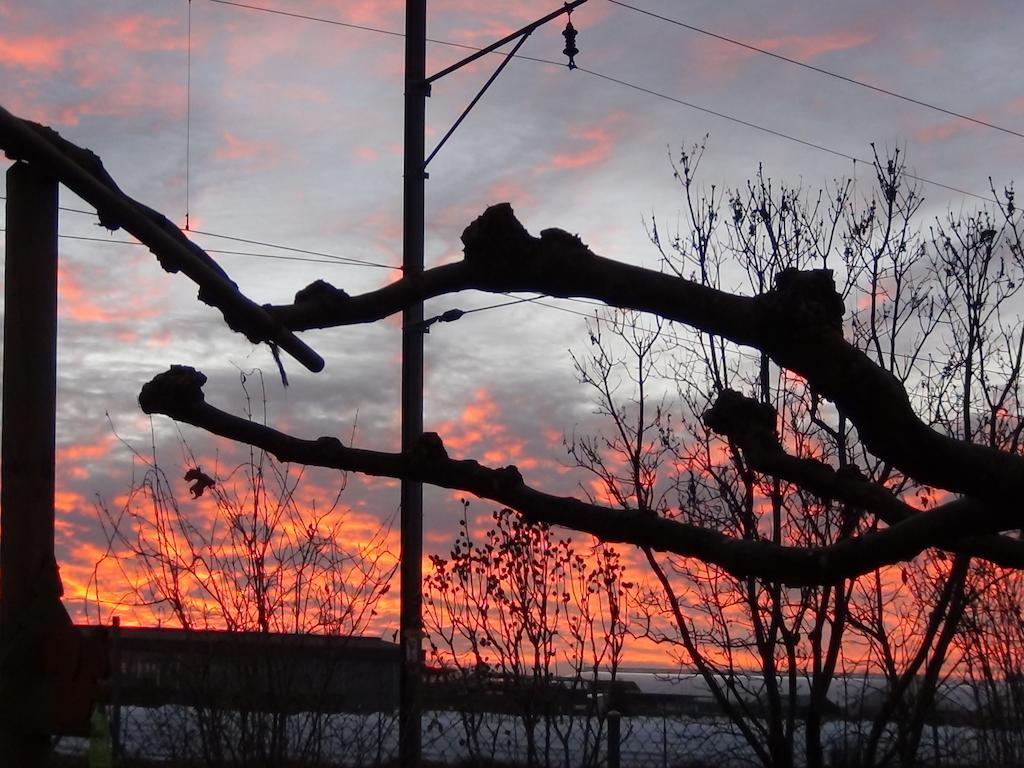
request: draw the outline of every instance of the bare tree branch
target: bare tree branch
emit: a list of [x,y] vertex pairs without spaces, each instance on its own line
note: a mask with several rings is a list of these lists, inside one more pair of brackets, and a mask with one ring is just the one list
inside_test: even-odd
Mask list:
[[835,290],[831,270],[782,270],[771,291],[756,297],[737,296],[679,277],[613,261],[594,254],[578,237],[557,229],[543,230],[538,238],[530,235],[515,217],[507,202],[489,208],[463,232],[465,260],[400,280],[380,290],[353,297],[321,280],[298,293],[292,305],[268,307],[272,314],[293,330],[368,322],[388,316],[419,300],[469,288],[495,292],[526,291],[557,297],[582,297],[600,300],[611,306],[649,312],[766,352],[774,362],[805,377],[814,390],[837,405],[858,430],[866,448],[922,483],[991,502],[994,514],[1005,514],[1002,529],[1020,528],[1020,516],[1010,512],[1024,494],[1024,457],[959,440],[930,429],[915,413],[900,381],[842,338],[843,302]]
[[183,272],[200,287],[198,299],[221,310],[228,327],[243,334],[254,343],[268,342],[285,350],[313,372],[323,370],[324,362],[320,356],[272,317],[266,310],[243,295],[237,286],[206,252],[190,240],[163,215],[126,195],[109,175],[97,155],[66,140],[51,128],[18,118],[0,107],[0,146],[11,159],[29,161],[44,168],[77,194],[96,208],[101,225],[111,230],[124,228],[152,251],[167,272]]
[[[710,428],[733,441],[742,451],[750,466],[757,471],[791,482],[823,498],[836,499],[875,515],[892,527],[916,516],[928,516],[935,529],[935,538],[945,550],[983,558],[1003,567],[1024,568],[1024,541],[996,535],[966,537],[959,514],[950,515],[943,511],[948,504],[931,511],[921,510],[901,500],[884,487],[866,479],[851,465],[838,471],[818,460],[790,455],[781,447],[776,430],[777,417],[774,409],[731,390],[724,390],[703,418]],[[1005,516],[990,513],[990,506],[982,502],[964,499],[957,502],[957,509],[970,508],[977,527],[998,528]],[[943,538],[937,528],[944,525],[952,525]]]
[[389,453],[348,447],[332,436],[307,441],[225,412],[205,402],[203,374],[188,366],[173,366],[143,386],[139,399],[143,412],[163,414],[221,436],[265,449],[281,461],[416,481],[475,494],[518,511],[528,519],[590,533],[607,542],[621,542],[700,559],[719,566],[739,577],[753,576],[798,585],[830,583],[862,574],[880,567],[912,558],[928,547],[939,545],[951,531],[967,529],[977,522],[974,503],[956,500],[926,515],[918,515],[882,531],[820,547],[788,547],[770,542],[734,538],[719,532],[665,518],[645,511],[612,509],[573,498],[545,493],[526,485],[517,467],[489,468],[473,460],[451,460],[438,434],[426,433],[408,453]]

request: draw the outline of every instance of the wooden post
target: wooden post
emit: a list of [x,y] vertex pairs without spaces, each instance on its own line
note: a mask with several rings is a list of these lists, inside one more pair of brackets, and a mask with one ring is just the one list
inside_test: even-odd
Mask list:
[[607,768],[620,768],[621,762],[621,716],[619,710],[609,710],[607,717],[607,725],[608,729],[607,738]]
[[115,765],[120,765],[122,743],[121,736],[121,642],[120,617],[114,616],[111,623],[110,638],[110,674],[109,683],[111,715],[110,722],[112,745],[112,755]]
[[[54,554],[54,491],[57,303],[57,239],[58,181],[37,166],[18,162],[7,171],[5,300],[3,362],[2,439],[0,449],[0,648],[6,648],[28,618],[40,596],[47,597],[46,591],[59,591]],[[9,731],[0,733],[0,764],[33,768],[46,764],[50,742],[50,736]]]

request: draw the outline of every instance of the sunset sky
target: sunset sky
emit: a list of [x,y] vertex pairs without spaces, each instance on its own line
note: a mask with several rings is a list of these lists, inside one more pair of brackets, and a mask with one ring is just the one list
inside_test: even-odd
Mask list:
[[[215,0],[0,0],[0,104],[16,115],[49,124],[73,142],[96,151],[123,190],[184,226],[187,211],[194,239],[212,254],[252,300],[282,304],[318,276],[354,294],[394,280],[401,257],[402,78],[404,3],[399,0],[252,0],[252,5],[377,29],[373,31],[248,9]],[[644,219],[675,226],[682,202],[668,157],[711,133],[699,178],[718,187],[740,185],[763,164],[768,176],[816,189],[840,176],[870,177],[871,146],[905,148],[914,174],[929,181],[922,186],[929,215],[981,207],[991,176],[998,189],[1024,174],[1024,139],[771,58],[605,0],[592,0],[573,13],[581,71],[530,60],[513,61],[430,166],[427,187],[427,265],[458,259],[462,229],[491,203],[508,201],[532,233],[554,225],[578,234],[600,255],[657,268],[658,255],[645,236]],[[114,434],[147,453],[151,421],[135,405],[140,386],[172,363],[191,364],[208,374],[207,399],[231,411],[243,408],[239,371],[264,370],[271,422],[299,436],[337,435],[366,448],[398,449],[399,321],[304,335],[328,365],[315,375],[286,358],[291,387],[282,388],[269,353],[230,331],[185,277],[164,273],[148,251],[98,227],[86,204],[62,189],[61,234],[98,240],[61,239],[58,429],[58,554],[69,598],[80,595],[104,544],[94,508],[97,497],[114,504],[132,482],[133,456]],[[1012,130],[1024,132],[1024,93],[1019,85],[1019,5],[1011,0],[810,3],[764,0],[635,0],[636,7]],[[594,428],[590,394],[575,381],[568,350],[584,348],[586,304],[551,301],[491,309],[433,329],[426,337],[426,427],[443,435],[451,455],[519,466],[530,483],[566,494],[586,478],[566,470],[563,434]],[[428,35],[436,40],[481,47],[559,6],[551,1],[428,0]],[[501,59],[489,57],[435,84],[427,107],[429,152]],[[363,528],[397,512],[397,483],[353,478],[341,501]],[[430,490],[426,496],[426,548],[437,553],[449,549],[461,510],[455,495]],[[520,51],[524,56],[562,62],[562,19],[536,32]],[[182,431],[204,464],[233,464],[242,454],[188,429]],[[153,421],[164,467],[177,479],[184,465],[172,422]],[[429,302],[426,314],[500,304],[506,297],[466,293]],[[431,73],[466,55],[466,49],[437,43],[427,46]],[[191,88],[187,64],[191,8]],[[268,242],[323,255],[276,249]]]

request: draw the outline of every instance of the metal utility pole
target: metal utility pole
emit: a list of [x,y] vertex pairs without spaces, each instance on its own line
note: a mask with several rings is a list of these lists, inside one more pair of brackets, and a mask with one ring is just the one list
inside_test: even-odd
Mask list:
[[[0,648],[7,648],[40,610],[39,603],[60,600],[54,545],[56,349],[57,315],[57,254],[58,180],[38,166],[18,161],[7,171],[5,303],[3,365],[2,440],[0,455]],[[0,764],[28,768],[46,765],[50,749],[50,736],[45,733],[28,733],[7,723],[0,732]]]
[[[401,483],[400,636],[402,659],[400,674],[399,749],[400,766],[419,767],[421,751],[422,649],[422,483],[403,479]],[[406,12],[403,201],[403,277],[414,281],[424,268],[425,102],[429,86],[426,82],[426,0],[408,0]],[[409,451],[423,431],[423,304],[418,302],[403,311],[401,394],[402,421],[401,446],[403,452]]]
[[[533,31],[554,18],[567,14],[588,0],[575,0],[431,76],[426,77],[426,0],[407,0],[406,12],[403,201],[403,278],[414,282],[424,270],[425,181],[427,165],[447,141]],[[422,483],[401,480],[400,630],[402,661],[400,673],[399,764],[406,768],[419,768],[421,756],[422,652]],[[512,41],[517,43],[429,155],[425,157],[425,110],[432,83]],[[402,426],[401,443],[403,453],[411,449],[423,433],[423,346],[424,322],[423,303],[417,302],[403,312],[403,331],[401,387]],[[570,23],[564,31],[569,69],[575,68],[575,32]]]

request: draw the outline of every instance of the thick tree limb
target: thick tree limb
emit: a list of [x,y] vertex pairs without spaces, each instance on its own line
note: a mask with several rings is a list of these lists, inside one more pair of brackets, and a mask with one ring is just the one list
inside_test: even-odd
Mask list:
[[[750,467],[757,471],[795,484],[820,497],[838,500],[877,516],[888,525],[893,526],[920,515],[927,515],[934,528],[935,539],[943,548],[955,553],[983,558],[1003,567],[1024,569],[1024,542],[997,535],[965,536],[961,515],[936,514],[943,506],[926,512],[903,501],[883,487],[866,479],[856,471],[837,471],[823,462],[786,453],[779,440],[776,428],[777,416],[774,408],[731,390],[723,391],[703,418],[708,427],[733,441],[741,450]],[[957,503],[959,510],[968,504],[971,508],[972,527],[976,530],[987,527],[997,531],[1007,515],[991,515],[989,504],[965,499]],[[950,525],[944,538],[939,527]]]
[[560,230],[547,230],[533,238],[516,219],[508,203],[488,208],[463,234],[464,261],[426,271],[355,298],[321,281],[300,292],[292,305],[270,307],[270,311],[288,327],[295,330],[368,322],[390,315],[421,299],[468,289],[497,292],[524,291],[559,297],[581,297],[599,300],[611,306],[648,312],[764,351],[779,365],[802,375],[817,392],[841,407],[870,451],[922,483],[987,501],[1005,517],[1003,529],[1021,528],[1021,516],[1012,511],[1024,496],[1024,458],[951,438],[928,427],[917,416],[901,383],[842,337],[843,305],[828,270],[781,272],[772,291],[757,297],[736,296],[678,277],[612,261],[596,255],[578,238]]
[[527,518],[592,534],[605,541],[626,543],[696,558],[721,567],[739,577],[755,576],[796,586],[831,583],[914,557],[954,529],[969,526],[973,505],[955,501],[927,515],[918,515],[885,530],[818,548],[783,547],[770,542],[735,539],[719,532],[637,511],[623,511],[550,494],[528,487],[516,467],[488,468],[472,460],[449,459],[439,436],[429,432],[407,453],[388,453],[348,447],[332,436],[307,441],[227,413],[207,403],[202,389],[207,377],[190,367],[174,366],[145,385],[138,399],[144,412],[164,414],[221,436],[267,450],[280,460],[392,478],[408,479],[467,492],[512,508]]
[[50,128],[18,118],[0,107],[0,146],[11,159],[29,161],[46,169],[65,185],[96,208],[101,225],[111,230],[123,228],[152,250],[164,269],[171,273],[182,271],[199,286],[199,299],[221,311],[229,327],[244,334],[253,343],[269,342],[286,351],[312,371],[321,371],[324,365],[323,359],[260,306],[243,295],[237,286],[205,251],[190,240],[163,215],[126,195],[107,173],[99,157],[90,151],[72,144]]

